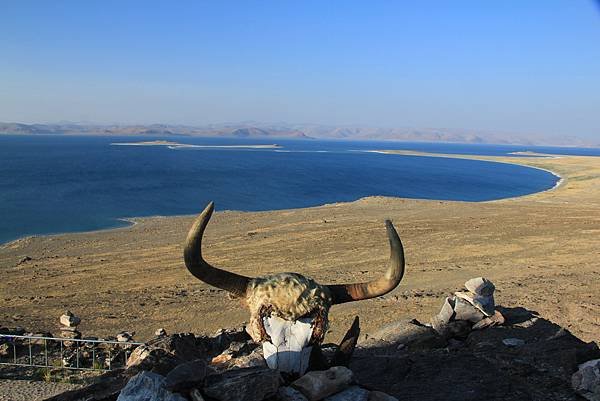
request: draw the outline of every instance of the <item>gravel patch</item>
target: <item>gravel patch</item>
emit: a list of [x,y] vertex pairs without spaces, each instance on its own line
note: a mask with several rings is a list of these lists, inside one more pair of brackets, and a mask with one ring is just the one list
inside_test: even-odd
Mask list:
[[66,391],[76,389],[83,385],[75,384],[48,382],[38,381],[0,379],[0,401],[37,401],[42,400]]

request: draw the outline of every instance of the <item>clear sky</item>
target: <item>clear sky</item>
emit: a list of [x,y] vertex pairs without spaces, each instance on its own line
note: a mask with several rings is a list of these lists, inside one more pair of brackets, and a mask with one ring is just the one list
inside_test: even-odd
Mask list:
[[592,0],[436,1],[189,1],[45,1],[3,0],[0,12],[0,121],[25,122],[89,121],[94,122],[199,124],[249,120],[277,122],[478,129],[499,132],[565,134],[597,139],[600,135],[600,6]]

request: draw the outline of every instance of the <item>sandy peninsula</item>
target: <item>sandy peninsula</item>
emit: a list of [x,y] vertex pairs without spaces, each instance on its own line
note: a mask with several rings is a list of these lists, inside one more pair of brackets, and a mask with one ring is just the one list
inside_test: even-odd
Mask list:
[[161,140],[156,140],[154,141],[126,142],[119,142],[111,143],[112,146],[164,146],[171,149],[188,148],[211,149],[277,149],[282,147],[276,144],[267,144],[245,145],[205,145],[185,144],[171,141]]
[[[563,156],[559,157],[486,157],[435,155],[439,157],[466,157],[506,163],[515,163],[551,170],[562,177],[561,185],[550,191],[499,201],[475,203],[374,197],[311,208],[253,213],[223,211],[215,214],[205,234],[205,258],[216,265],[250,276],[287,271],[301,272],[325,283],[369,280],[385,270],[389,250],[383,220],[392,218],[404,243],[407,261],[407,274],[398,289],[382,298],[332,307],[330,315],[332,325],[328,340],[338,341],[354,316],[359,314],[363,331],[367,333],[388,322],[414,317],[425,321],[439,309],[445,296],[459,289],[466,279],[482,275],[492,280],[497,286],[496,304],[526,307],[567,328],[584,340],[600,341],[600,157]],[[229,299],[223,291],[214,289],[194,279],[183,266],[181,246],[194,216],[139,218],[134,226],[112,230],[21,239],[0,247],[0,325],[25,327],[34,330],[56,331],[59,315],[67,308],[81,317],[83,335],[111,336],[122,330],[134,330],[139,341],[149,338],[157,327],[164,327],[170,332],[213,332],[219,328],[239,325],[248,318],[239,301]],[[19,264],[26,255],[32,259]],[[198,204],[198,212],[206,205]]]

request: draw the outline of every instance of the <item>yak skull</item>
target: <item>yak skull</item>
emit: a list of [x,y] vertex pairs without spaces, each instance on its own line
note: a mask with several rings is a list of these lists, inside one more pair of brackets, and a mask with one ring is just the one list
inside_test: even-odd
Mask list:
[[263,344],[264,355],[269,367],[290,373],[302,374],[306,371],[312,346],[321,344],[327,331],[329,310],[332,305],[378,297],[392,291],[400,282],[404,273],[404,255],[401,241],[390,220],[385,220],[391,250],[389,267],[384,275],[370,282],[346,284],[322,285],[298,273],[280,273],[263,277],[251,278],[214,267],[202,258],[201,243],[204,231],[214,210],[214,205],[212,201],[195,220],[188,234],[184,248],[184,257],[186,268],[198,279],[210,285],[224,290],[243,299],[250,312],[250,319],[247,330],[253,340]]

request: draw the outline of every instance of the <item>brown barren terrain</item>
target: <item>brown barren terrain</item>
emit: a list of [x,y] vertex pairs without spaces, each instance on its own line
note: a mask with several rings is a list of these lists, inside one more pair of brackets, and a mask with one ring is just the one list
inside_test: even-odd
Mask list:
[[[600,157],[563,156],[548,158],[516,157],[483,157],[490,160],[523,164],[555,171],[565,179],[555,190],[523,197],[491,202],[473,203],[372,197],[353,202],[303,209],[250,213],[225,211],[214,215],[205,235],[204,257],[215,265],[249,276],[295,270],[324,283],[369,280],[386,269],[389,250],[383,220],[388,217],[393,220],[405,246],[407,269],[404,280],[396,290],[381,298],[333,307],[330,314],[331,332],[327,340],[338,341],[356,314],[360,316],[363,332],[369,332],[388,322],[413,317],[426,321],[437,312],[445,296],[460,289],[466,279],[483,275],[497,284],[496,303],[507,306],[524,306],[565,327],[584,340],[600,341]],[[248,318],[239,302],[193,278],[183,265],[182,245],[193,216],[134,219],[138,223],[128,228],[22,239],[0,247],[0,326],[21,326],[34,331],[48,330],[56,333],[60,314],[67,308],[82,318],[81,329],[85,335],[110,336],[124,330],[135,330],[138,341],[148,339],[157,327],[165,327],[168,332],[212,333],[219,328],[239,325]],[[26,255],[33,259],[18,264]]]

